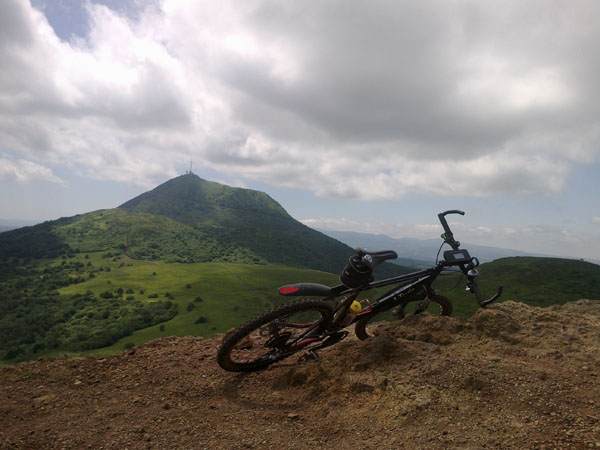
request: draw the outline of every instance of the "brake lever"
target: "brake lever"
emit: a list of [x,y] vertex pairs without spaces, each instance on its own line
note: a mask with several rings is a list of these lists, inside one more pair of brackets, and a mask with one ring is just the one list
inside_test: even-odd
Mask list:
[[484,301],[478,287],[473,280],[470,280],[468,284],[468,288],[476,297],[479,305],[483,308],[497,300],[501,295],[503,290],[502,286],[498,287],[496,294]]

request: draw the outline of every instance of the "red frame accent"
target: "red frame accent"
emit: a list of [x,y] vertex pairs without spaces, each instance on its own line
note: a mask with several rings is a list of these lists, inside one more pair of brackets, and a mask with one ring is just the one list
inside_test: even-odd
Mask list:
[[288,295],[299,291],[300,289],[299,287],[295,286],[285,286],[279,289],[279,293],[282,295]]
[[309,344],[320,340],[320,338],[314,337],[316,338],[310,338],[304,339],[304,340],[299,342],[294,346],[291,348],[294,350],[305,347],[305,346],[309,345]]
[[307,328],[313,325],[313,323],[308,323],[304,324],[300,323],[287,323],[286,326],[287,326],[295,328]]

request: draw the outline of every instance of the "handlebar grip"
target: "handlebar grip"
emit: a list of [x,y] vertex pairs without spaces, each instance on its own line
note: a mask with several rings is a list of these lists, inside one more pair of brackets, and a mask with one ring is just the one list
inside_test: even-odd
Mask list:
[[438,217],[442,217],[449,214],[456,214],[465,215],[465,212],[461,210],[449,210],[442,213],[438,214]]

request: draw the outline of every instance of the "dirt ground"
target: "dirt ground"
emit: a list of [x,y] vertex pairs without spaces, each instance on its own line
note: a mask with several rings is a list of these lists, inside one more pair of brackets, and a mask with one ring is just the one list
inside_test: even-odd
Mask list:
[[295,357],[256,374],[234,374],[222,371],[215,362],[215,354],[221,338],[163,338],[112,357],[29,362],[0,370],[0,448],[131,449],[316,449],[361,449],[600,448],[600,301],[580,300],[563,306],[541,309],[510,301],[482,310],[470,319],[412,316],[401,322],[380,324],[375,337],[363,342],[353,337],[320,352],[321,361],[298,364]]

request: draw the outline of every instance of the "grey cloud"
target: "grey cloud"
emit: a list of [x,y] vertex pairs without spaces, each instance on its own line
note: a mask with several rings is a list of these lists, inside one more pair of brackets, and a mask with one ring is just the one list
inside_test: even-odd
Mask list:
[[[310,189],[319,194],[352,198],[394,198],[409,192],[467,195],[524,194],[561,190],[572,166],[597,160],[600,155],[599,107],[596,102],[600,89],[600,57],[596,51],[600,6],[592,1],[481,2],[477,1],[321,2],[151,2],[129,19],[90,3],[90,34],[69,44],[48,33],[49,27],[20,1],[7,0],[5,7],[12,24],[0,32],[0,58],[9,63],[0,76],[0,132],[6,149],[53,163],[76,165],[81,172],[137,181],[156,173],[162,158],[165,172],[174,172],[175,161],[201,160],[206,167],[237,177],[255,178],[279,185]],[[313,175],[319,182],[306,185],[305,173]],[[451,170],[463,174],[459,182],[447,175]]]

